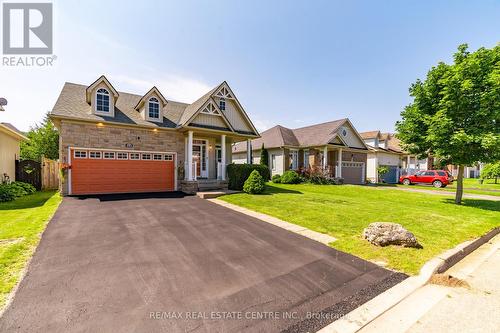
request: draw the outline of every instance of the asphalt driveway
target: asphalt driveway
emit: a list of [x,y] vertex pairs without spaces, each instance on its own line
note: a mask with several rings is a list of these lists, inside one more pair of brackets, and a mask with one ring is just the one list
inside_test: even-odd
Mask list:
[[98,198],[65,198],[44,234],[27,273],[11,305],[0,319],[0,331],[45,332],[103,331],[110,332],[267,332],[316,330],[405,278],[403,274],[397,274],[309,239],[198,198],[166,195],[142,196],[105,196]]

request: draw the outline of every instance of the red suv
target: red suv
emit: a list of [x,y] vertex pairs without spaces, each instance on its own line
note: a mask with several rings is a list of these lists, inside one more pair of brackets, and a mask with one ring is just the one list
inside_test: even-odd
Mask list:
[[401,176],[399,182],[405,185],[418,184],[431,184],[437,188],[446,187],[448,184],[453,182],[453,178],[447,171],[443,170],[427,170],[423,171],[419,171],[413,175],[407,175]]

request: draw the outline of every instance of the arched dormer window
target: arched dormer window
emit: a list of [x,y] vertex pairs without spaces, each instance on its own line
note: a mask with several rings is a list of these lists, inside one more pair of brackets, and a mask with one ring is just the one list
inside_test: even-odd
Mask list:
[[110,111],[110,96],[109,91],[103,88],[101,88],[97,90],[96,97],[96,111],[98,112],[109,113]]
[[220,98],[219,104],[219,108],[222,112],[223,111],[226,109],[226,102],[224,98]]
[[160,117],[160,105],[158,99],[154,97],[153,97],[149,99],[148,104],[148,117],[154,119],[159,119]]

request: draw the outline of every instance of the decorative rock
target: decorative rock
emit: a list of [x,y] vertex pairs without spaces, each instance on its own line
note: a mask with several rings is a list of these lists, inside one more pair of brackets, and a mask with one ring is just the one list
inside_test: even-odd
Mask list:
[[414,234],[410,232],[401,225],[396,223],[382,222],[376,222],[370,224],[363,232],[363,238],[367,240],[371,243],[375,245],[380,246],[397,245],[405,247],[422,248],[422,247],[418,242]]

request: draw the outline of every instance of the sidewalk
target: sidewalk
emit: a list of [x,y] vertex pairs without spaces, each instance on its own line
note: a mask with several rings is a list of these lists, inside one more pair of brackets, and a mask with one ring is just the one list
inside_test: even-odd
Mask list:
[[471,288],[448,287],[440,285],[428,284],[414,292],[414,293],[365,327],[360,332],[366,333],[371,332],[397,333],[404,332],[418,333],[431,332],[497,332],[500,325],[500,282],[498,278],[500,274],[500,235],[496,235],[490,242],[485,244],[444,273],[466,281]]

